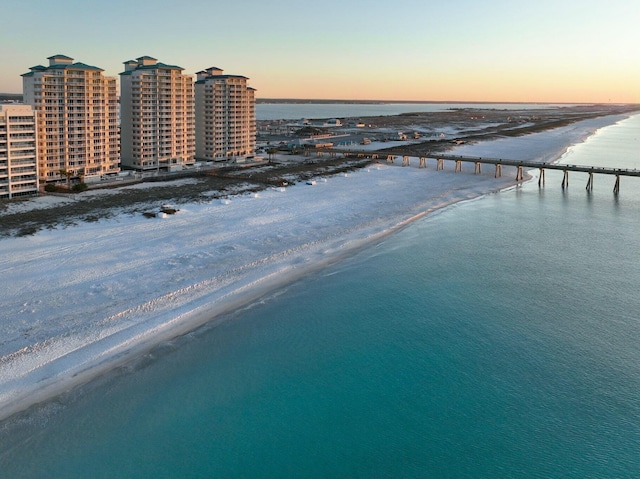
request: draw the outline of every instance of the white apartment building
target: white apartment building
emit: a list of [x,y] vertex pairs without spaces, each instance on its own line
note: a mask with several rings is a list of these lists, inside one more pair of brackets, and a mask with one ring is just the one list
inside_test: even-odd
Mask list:
[[9,198],[37,194],[38,190],[37,157],[36,124],[37,115],[31,106],[14,104],[0,104],[0,198]]
[[256,137],[255,104],[255,90],[247,85],[247,77],[235,75],[225,75],[221,69],[212,67],[197,73],[197,79],[195,83],[196,141],[196,159],[201,160],[222,160],[252,157],[255,153]]
[[121,153],[122,165],[139,170],[161,169],[178,170],[184,165],[193,164],[195,151],[194,99],[192,76],[182,74],[183,68],[158,62],[155,58],[144,56],[124,63],[125,71],[120,73],[121,91]]
[[67,177],[81,179],[117,173],[120,169],[119,154],[119,136],[117,118],[118,105],[115,78],[105,77],[102,69],[82,63],[75,62],[72,58],[62,55],[55,55],[48,58],[49,66],[37,66],[30,68],[30,72],[23,74],[23,84],[24,102],[32,106],[38,114],[37,130],[39,174],[41,182],[67,181]]

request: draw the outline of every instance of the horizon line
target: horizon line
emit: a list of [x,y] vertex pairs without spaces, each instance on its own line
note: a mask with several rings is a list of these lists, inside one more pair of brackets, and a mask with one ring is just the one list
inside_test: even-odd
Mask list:
[[616,104],[629,105],[640,104],[640,103],[628,102],[615,103],[613,102],[587,102],[583,101],[579,102],[565,101],[501,101],[493,100],[489,101],[481,100],[404,100],[382,99],[343,99],[301,98],[277,97],[279,98],[260,97],[256,97],[256,103],[263,102],[296,103],[300,102],[317,103],[414,103],[437,104],[551,104],[596,105]]
[[[325,103],[358,103],[363,104],[382,103],[386,104],[390,103],[403,104],[549,104],[572,105],[640,105],[640,102],[618,102],[560,101],[502,101],[492,100],[488,101],[484,100],[407,100],[385,99],[364,99],[332,98],[328,99],[320,98],[303,98],[281,97],[255,97],[256,104],[261,103]],[[23,97],[24,93],[16,93],[0,92],[0,96],[18,96]]]

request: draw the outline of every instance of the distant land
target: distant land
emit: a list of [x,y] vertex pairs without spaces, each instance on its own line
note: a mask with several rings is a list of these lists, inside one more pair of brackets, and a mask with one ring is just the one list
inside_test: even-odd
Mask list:
[[[575,105],[580,103],[568,102],[524,102],[502,101],[431,101],[409,100],[356,100],[334,99],[305,99],[283,98],[256,98],[256,104],[271,104],[543,104],[568,104]],[[586,104],[593,104],[591,103],[583,103]]]
[[[409,100],[374,100],[370,99],[362,100],[334,99],[310,99],[288,98],[256,98],[256,104],[351,104],[518,104],[522,103],[539,104],[547,104],[550,102],[497,102],[475,101],[431,101]],[[13,93],[0,93],[0,101],[22,101],[24,95]],[[564,102],[551,102],[561,104]]]
[[[595,103],[552,102],[524,102],[502,101],[462,101],[458,100],[450,101],[431,101],[409,100],[370,100],[324,99],[275,98],[256,98],[256,104],[543,104],[567,104],[576,105],[583,104],[587,105]],[[15,93],[0,93],[0,101],[22,101],[24,95]]]

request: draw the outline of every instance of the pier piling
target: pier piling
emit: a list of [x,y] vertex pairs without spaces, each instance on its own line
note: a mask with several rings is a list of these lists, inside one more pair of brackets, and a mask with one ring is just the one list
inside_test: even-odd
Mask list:
[[[470,157],[443,154],[442,156],[425,156],[419,157],[419,168],[427,168],[428,157],[436,159],[436,170],[444,170],[445,161],[455,162],[455,172],[462,172],[462,162],[473,162],[475,166],[474,174],[481,174],[482,164],[495,165],[495,178],[502,177],[502,165],[517,168],[516,182],[524,181],[524,168],[536,168],[540,170],[538,185],[540,187],[545,186],[547,169],[563,171],[563,177],[561,185],[563,189],[568,188],[569,184],[569,172],[583,172],[589,175],[586,188],[590,193],[594,188],[594,174],[616,175],[613,192],[616,196],[620,192],[620,176],[640,177],[640,170],[624,168],[597,167],[582,165],[565,165],[550,163],[540,163],[535,161],[493,158]],[[340,150],[311,148],[305,145],[305,155],[312,155],[315,150],[318,157],[326,153],[333,158],[340,153],[350,157],[379,159],[386,155],[387,163],[394,163],[396,158],[403,157],[402,166],[410,166],[410,156],[403,151],[395,152],[388,149],[382,153],[374,153],[367,151]]]
[[586,186],[586,190],[590,192],[593,190],[593,172],[592,170],[589,174],[588,181]]

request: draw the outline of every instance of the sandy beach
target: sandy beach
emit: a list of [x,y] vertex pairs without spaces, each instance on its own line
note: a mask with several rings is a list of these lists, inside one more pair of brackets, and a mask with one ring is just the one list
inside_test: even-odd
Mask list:
[[[260,191],[180,205],[177,214],[149,219],[140,214],[125,214],[38,231],[33,235],[0,239],[0,269],[6,281],[0,295],[0,420],[40,403],[148,351],[157,344],[216,319],[397,230],[416,219],[455,203],[514,186],[515,171],[504,167],[502,178],[494,178],[492,170],[476,176],[472,172],[455,173],[452,164],[437,172],[433,163],[426,169],[419,169],[417,160],[409,168],[377,162],[356,171],[315,179],[315,184],[300,183],[287,187],[271,187]],[[599,128],[615,123],[627,114],[595,118],[520,137],[507,137],[461,145],[450,151],[454,154],[516,158],[549,162],[558,159],[569,146],[585,139]],[[44,208],[61,203],[45,204],[51,197],[33,199]]]

